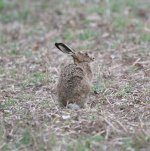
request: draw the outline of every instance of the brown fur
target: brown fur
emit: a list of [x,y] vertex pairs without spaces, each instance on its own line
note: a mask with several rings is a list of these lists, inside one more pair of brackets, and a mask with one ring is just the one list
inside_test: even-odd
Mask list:
[[[74,64],[70,64],[62,68],[58,82],[57,86],[58,96],[58,100],[62,106],[65,106],[70,103],[75,103],[79,105],[81,107],[83,107],[85,102],[87,98],[91,88],[92,76],[92,71],[90,66],[90,62],[94,61],[93,60],[87,53],[82,53],[80,52],[76,53],[71,50],[72,52],[71,56],[72,55],[74,62]],[[65,47],[67,47],[66,44]],[[64,53],[64,50],[63,51]]]

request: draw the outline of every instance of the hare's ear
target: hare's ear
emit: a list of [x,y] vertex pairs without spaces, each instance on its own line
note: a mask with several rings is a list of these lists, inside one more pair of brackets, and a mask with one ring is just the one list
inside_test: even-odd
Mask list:
[[61,43],[55,43],[55,46],[61,51],[65,53],[72,54],[74,54],[74,50],[70,48],[65,44]]

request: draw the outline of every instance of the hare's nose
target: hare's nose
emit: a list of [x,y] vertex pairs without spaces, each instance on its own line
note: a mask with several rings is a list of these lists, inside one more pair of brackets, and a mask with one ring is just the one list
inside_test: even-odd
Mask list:
[[93,58],[92,56],[92,60],[95,60],[94,56]]

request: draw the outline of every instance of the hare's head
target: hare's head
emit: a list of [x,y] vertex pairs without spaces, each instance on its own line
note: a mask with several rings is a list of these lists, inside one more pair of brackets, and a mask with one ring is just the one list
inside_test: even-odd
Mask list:
[[73,57],[74,61],[75,64],[84,63],[85,62],[89,63],[93,61],[95,59],[93,57],[89,56],[90,55],[86,52],[84,53],[80,52],[76,52],[72,49],[70,48],[66,45],[62,43],[55,43],[55,46],[60,50],[65,53],[69,54]]

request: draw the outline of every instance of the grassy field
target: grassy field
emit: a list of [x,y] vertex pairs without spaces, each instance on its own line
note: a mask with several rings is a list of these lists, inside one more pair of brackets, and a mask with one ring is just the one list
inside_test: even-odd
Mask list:
[[[98,151],[150,151],[150,8],[150,0],[144,0],[60,0],[0,0],[0,151]],[[94,55],[95,60],[92,66],[94,78],[93,79],[93,86],[89,100],[84,109],[76,110],[65,108],[60,108],[57,101],[56,86],[60,69],[65,62],[72,62],[71,58],[60,52],[54,46],[54,42],[62,42],[66,43],[76,50],[89,51]]]

